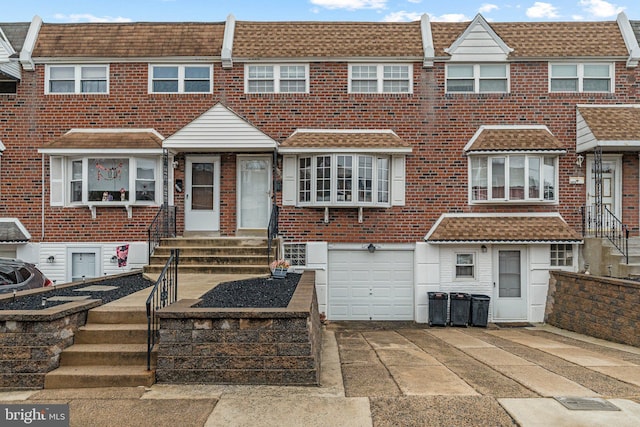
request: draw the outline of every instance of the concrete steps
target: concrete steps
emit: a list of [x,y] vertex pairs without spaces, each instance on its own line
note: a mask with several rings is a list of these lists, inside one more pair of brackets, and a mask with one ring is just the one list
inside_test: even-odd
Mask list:
[[147,371],[146,367],[134,366],[114,366],[110,365],[100,366],[93,365],[91,366],[63,366],[49,373],[45,377],[45,389],[80,388],[117,387],[132,387],[143,386],[148,387],[154,384],[155,380],[155,370]]

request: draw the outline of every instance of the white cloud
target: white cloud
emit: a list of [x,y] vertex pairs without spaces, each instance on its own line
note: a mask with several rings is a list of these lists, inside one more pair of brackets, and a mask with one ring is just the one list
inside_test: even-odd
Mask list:
[[367,9],[385,9],[386,7],[387,0],[309,0],[312,4],[329,9],[344,9],[354,11],[352,10]]
[[500,8],[497,6],[498,5],[485,3],[486,4],[482,4],[478,10],[479,13],[489,13],[494,10],[498,10]]
[[422,2],[422,0],[407,0],[411,3],[413,3],[418,4]]
[[605,18],[614,16],[623,11],[626,8],[608,2],[603,0],[580,0],[580,5],[590,14],[596,17],[601,18]]
[[72,14],[68,15],[62,14],[55,14],[54,17],[57,20],[74,23],[82,22],[101,23],[113,23],[132,22],[132,19],[128,18],[120,17],[113,17],[109,16],[99,17],[89,14]]
[[394,12],[389,14],[384,17],[383,21],[388,22],[398,22],[415,21],[420,20],[422,14],[415,12],[398,11],[400,12]]
[[581,15],[572,15],[572,19],[576,21],[581,21],[585,19],[585,17]]
[[539,2],[535,2],[533,6],[527,9],[526,14],[529,18],[556,18],[559,16],[557,12],[557,8],[549,3]]
[[436,16],[430,16],[431,21],[448,22],[459,22],[470,21],[471,19],[463,14],[442,14],[444,15]]

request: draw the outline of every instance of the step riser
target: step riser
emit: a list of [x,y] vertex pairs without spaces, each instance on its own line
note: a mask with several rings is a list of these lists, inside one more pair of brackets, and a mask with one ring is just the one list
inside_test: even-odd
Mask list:
[[177,238],[173,239],[162,239],[160,246],[165,247],[171,247],[178,248],[191,246],[192,247],[263,247],[266,249],[268,243],[266,239],[254,238]]
[[[139,366],[146,365],[147,361],[147,356],[146,352],[119,352],[115,351],[95,352],[85,352],[77,351],[70,352],[62,351],[60,361],[60,366],[88,366],[103,365],[126,366]],[[151,362],[153,367],[156,365],[157,357],[157,353],[153,352]]]
[[131,375],[104,376],[68,375],[54,375],[48,374],[45,378],[44,389],[88,388],[117,387],[136,387],[141,386],[150,387],[155,381],[155,371],[147,371],[147,374]]
[[[180,257],[197,256],[261,256],[266,256],[268,252],[267,246],[263,247],[186,247],[180,248]],[[170,255],[172,248],[168,247],[160,246],[154,249],[153,256],[158,256],[168,258]],[[276,252],[272,247],[272,255]]]
[[[258,266],[188,266],[180,265],[178,268],[179,274],[257,274],[255,275],[269,274],[270,270],[266,265]],[[150,265],[152,266],[144,266],[144,273],[152,275],[158,274],[162,272],[163,267]]]
[[146,311],[142,310],[134,311],[116,311],[94,310],[89,310],[87,324],[91,323],[104,324],[147,324]]
[[[249,256],[241,257],[219,256],[180,256],[179,261],[179,265],[219,265],[223,266],[228,265],[257,265],[266,266],[269,260],[267,256]],[[153,255],[149,264],[154,265],[160,265],[164,266],[169,258]]]
[[129,331],[117,330],[86,330],[80,329],[76,334],[74,338],[74,344],[147,344],[147,331],[133,330]]

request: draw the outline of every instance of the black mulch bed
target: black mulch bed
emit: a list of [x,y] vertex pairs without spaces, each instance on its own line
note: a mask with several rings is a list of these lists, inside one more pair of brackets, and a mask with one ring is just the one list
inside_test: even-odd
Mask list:
[[288,273],[286,277],[281,279],[271,278],[260,278],[222,283],[201,297],[202,301],[193,307],[202,308],[282,308],[287,307],[300,279],[302,274]]
[[[17,296],[15,300],[11,298],[4,300],[0,300],[0,310],[39,310],[70,302],[68,301],[52,301],[48,299],[57,296],[90,296],[86,299],[101,299],[104,304],[119,299],[136,292],[154,285],[154,282],[144,278],[142,274],[134,274],[132,275],[116,277],[97,281],[93,281],[63,288],[50,286],[48,292],[33,295]],[[84,291],[82,288],[97,286],[114,286],[118,288],[106,291]],[[43,298],[47,298],[46,305],[42,305]]]

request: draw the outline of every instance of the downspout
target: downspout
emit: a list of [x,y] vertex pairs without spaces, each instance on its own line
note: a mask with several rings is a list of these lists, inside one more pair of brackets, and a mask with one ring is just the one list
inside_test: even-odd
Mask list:
[[41,237],[40,241],[43,242],[45,235],[45,176],[45,156],[44,152],[41,156]]

